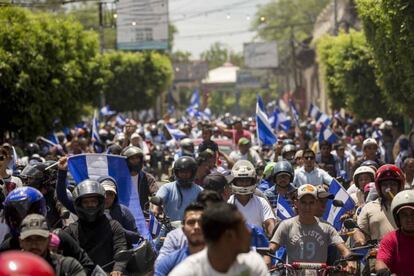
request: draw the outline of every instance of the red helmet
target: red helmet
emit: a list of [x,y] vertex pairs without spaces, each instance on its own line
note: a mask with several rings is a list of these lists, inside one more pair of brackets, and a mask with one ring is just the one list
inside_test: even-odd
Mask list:
[[38,256],[28,252],[16,251],[11,251],[0,254],[0,276],[16,275],[35,276],[41,275],[44,276],[55,276],[55,273],[52,267],[42,258]]
[[380,182],[387,180],[393,180],[398,182],[399,184],[399,191],[403,190],[404,188],[405,182],[405,178],[403,172],[398,167],[394,165],[387,164],[382,166],[377,170],[377,171],[375,175],[375,186],[377,191],[380,196],[382,196],[380,186]]

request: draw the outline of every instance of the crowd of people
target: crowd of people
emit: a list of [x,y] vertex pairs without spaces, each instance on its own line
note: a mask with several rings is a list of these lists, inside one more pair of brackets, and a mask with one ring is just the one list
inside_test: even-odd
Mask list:
[[[136,247],[148,238],[138,231],[135,212],[120,202],[122,188],[115,178],[100,171],[97,178],[88,178],[76,183],[67,160],[74,156],[93,153],[122,156],[128,169],[133,197],[149,225],[152,217],[181,223],[174,229],[161,228],[161,233],[153,234],[150,247],[157,256],[145,273],[160,275],[268,275],[274,270],[285,270],[275,263],[323,263],[334,266],[341,259],[342,273],[375,273],[379,275],[411,275],[410,251],[414,242],[414,146],[411,133],[405,136],[400,124],[382,119],[360,122],[349,118],[335,117],[330,125],[336,136],[335,143],[320,138],[321,123],[309,118],[287,130],[276,129],[277,141],[274,145],[264,145],[256,135],[256,121],[251,118],[240,118],[227,115],[209,120],[164,117],[162,120],[143,123],[131,119],[121,122],[116,115],[104,117],[96,136],[91,139],[93,128],[85,125],[55,134],[55,142],[40,136],[33,142],[26,143],[17,139],[7,138],[0,147],[0,198],[1,202],[0,225],[0,275],[20,269],[25,274],[31,263],[35,275],[99,275],[99,269],[110,276],[133,275],[132,262],[146,262],[145,257],[121,258],[122,253]],[[361,270],[353,257],[354,248],[376,243],[376,258],[369,260]],[[345,194],[351,198],[352,206],[340,216],[340,229],[324,216],[330,203],[339,211],[345,204],[339,200]],[[12,268],[7,264],[20,258],[26,264]],[[268,247],[270,254],[255,253],[255,247]],[[329,188],[334,181],[341,187],[337,192]],[[279,259],[272,255],[284,251]],[[351,230],[348,225],[351,221],[354,225]],[[288,205],[281,206],[281,199]]]

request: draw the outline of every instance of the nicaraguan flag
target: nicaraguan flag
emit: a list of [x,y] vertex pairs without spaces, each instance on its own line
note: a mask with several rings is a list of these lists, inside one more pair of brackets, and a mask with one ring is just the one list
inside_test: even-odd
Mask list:
[[383,137],[381,131],[377,129],[375,129],[372,134],[372,138],[381,143],[383,143]]
[[120,203],[128,207],[134,216],[139,233],[144,237],[150,238],[149,233],[142,210],[141,210],[137,188],[133,189],[131,177],[127,165],[126,157],[117,155],[97,154],[82,154],[78,155],[70,156],[68,160],[68,168],[76,183],[79,183],[84,180],[89,178],[95,180],[102,176],[111,176],[117,181],[118,198]]
[[328,115],[322,112],[319,112],[319,113],[316,120],[318,124],[319,123],[320,123],[325,126],[329,126],[331,124],[331,120]]
[[293,102],[290,99],[289,103],[291,112],[292,112],[292,115],[294,119],[296,126],[299,127],[299,114]]
[[295,216],[295,212],[292,209],[289,204],[284,197],[279,195],[277,199],[277,202],[276,215],[280,220],[284,220],[292,217]]
[[330,223],[334,226],[336,230],[340,230],[342,226],[342,222],[339,218],[348,211],[352,210],[355,206],[355,204],[351,197],[338,181],[335,179],[333,179],[330,184],[329,188],[329,192],[335,196],[334,200],[340,200],[344,203],[344,207],[336,207],[332,204],[333,200],[328,200],[327,207],[323,216],[323,219]]
[[47,139],[55,145],[58,145],[59,143],[58,136],[57,138],[56,132],[54,132],[48,136]]
[[337,140],[338,138],[329,127],[326,127],[326,126],[322,124],[320,129],[319,138],[319,143],[323,141],[324,140],[328,141],[330,144],[334,144]]
[[280,129],[286,132],[290,129],[291,125],[291,119],[285,112],[279,111],[278,114],[278,125],[279,129]]
[[310,117],[316,120],[319,113],[320,113],[319,108],[311,103],[308,111],[308,117]]
[[274,129],[277,129],[278,123],[278,112],[279,114],[278,108],[275,108],[275,109],[271,115],[269,117],[269,122],[270,126]]
[[170,89],[167,95],[168,110],[167,108],[168,113],[174,113],[175,109],[174,103],[174,99],[172,94],[172,90]]
[[149,215],[149,222],[148,226],[149,230],[153,236],[155,238],[159,236],[161,229],[162,225],[151,212]]
[[263,145],[272,145],[276,143],[277,139],[275,135],[269,122],[263,102],[260,96],[258,94],[257,98],[256,113],[257,135]]
[[177,140],[181,140],[183,138],[187,137],[187,134],[186,134],[182,131],[178,129],[174,126],[170,124],[165,124],[165,126],[168,132],[172,138],[172,139]]
[[190,104],[188,108],[186,110],[188,114],[192,117],[200,117],[201,115],[199,111],[200,105],[200,99],[198,89],[197,87],[194,91],[192,96],[190,100]]
[[117,112],[110,110],[110,109],[109,105],[105,105],[107,106],[102,107],[100,111],[100,114],[103,116],[110,116],[115,114]]
[[118,114],[116,118],[116,122],[118,125],[122,127],[125,126],[126,122],[126,119],[120,114]]

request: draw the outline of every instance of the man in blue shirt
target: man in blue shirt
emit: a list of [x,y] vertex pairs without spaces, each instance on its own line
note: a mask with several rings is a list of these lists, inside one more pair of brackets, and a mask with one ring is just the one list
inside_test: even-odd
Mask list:
[[185,210],[184,214],[183,225],[182,230],[188,241],[188,244],[182,248],[162,257],[156,262],[154,276],[161,276],[168,275],[170,271],[188,256],[192,254],[196,253],[202,250],[205,246],[204,239],[201,228],[201,218],[204,208],[200,203],[191,203]]
[[[196,200],[197,196],[203,189],[198,185],[193,182],[194,180],[197,168],[197,164],[193,157],[184,156],[176,160],[173,166],[173,170],[176,181],[162,185],[155,196],[162,198],[164,213],[173,221],[178,221],[183,219],[184,211],[187,206],[192,202]],[[159,214],[161,211],[160,207],[156,206],[155,205],[154,210],[155,215]]]

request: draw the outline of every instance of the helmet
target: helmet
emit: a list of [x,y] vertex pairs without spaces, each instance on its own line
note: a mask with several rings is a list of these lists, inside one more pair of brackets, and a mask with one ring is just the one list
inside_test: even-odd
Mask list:
[[375,183],[376,189],[379,195],[382,197],[380,186],[380,182],[387,180],[394,180],[398,182],[399,184],[399,191],[403,190],[405,183],[405,178],[402,171],[396,166],[394,165],[387,164],[382,166],[381,166],[376,173],[375,178]]
[[364,174],[370,174],[371,178],[371,182],[373,182],[375,178],[375,173],[374,169],[369,166],[359,166],[355,171],[353,177],[353,181],[355,185],[359,188],[358,177],[359,175]]
[[36,189],[32,187],[26,186],[28,187],[20,187],[13,190],[9,193],[5,200],[4,205],[4,209],[6,222],[9,227],[14,235],[18,235],[19,229],[20,224],[24,218],[29,214],[35,213],[40,215],[46,216],[46,203],[44,198],[42,194]]
[[10,251],[0,254],[0,275],[15,275],[36,276],[40,275],[45,276],[54,276],[55,274],[54,270],[48,263],[48,262],[41,257],[34,254],[28,252],[16,251]]
[[[182,186],[190,186],[193,182],[197,169],[197,165],[196,161],[193,157],[187,156],[182,156],[175,161],[173,166],[173,170],[175,178],[178,184]],[[182,179],[178,176],[178,172],[182,170],[186,170],[191,171],[191,177],[187,179]]]
[[286,173],[290,175],[290,182],[292,182],[294,178],[294,171],[292,165],[287,161],[281,161],[277,162],[273,170],[273,176],[275,177],[280,173]]
[[[79,183],[76,187],[73,192],[74,202],[74,207],[76,211],[79,218],[88,222],[93,222],[104,213],[104,207],[105,191],[102,185],[97,181],[90,179],[86,179]],[[81,204],[81,200],[86,197],[90,197],[93,196],[97,196],[99,203],[97,208],[83,208]]]
[[185,138],[180,141],[180,146],[182,150],[184,155],[189,156],[193,156],[194,152],[194,144],[192,139],[188,138]]
[[34,154],[39,154],[40,150],[39,144],[31,142],[33,143],[29,143],[26,147],[27,156],[29,156],[29,157],[33,155]]
[[296,146],[292,144],[288,144],[284,145],[281,152],[282,156],[284,159],[290,161],[288,162],[292,162],[294,159],[296,151]]
[[[283,140],[283,144],[284,146],[289,145],[295,145],[294,141],[292,139],[288,138],[287,138]],[[296,151],[296,146],[295,149]]]
[[391,211],[393,215],[397,227],[400,227],[400,224],[398,216],[398,212],[401,207],[406,206],[410,206],[414,209],[414,190],[406,190],[399,192],[393,199],[391,205]]
[[[141,148],[134,146],[128,146],[122,150],[121,155],[127,157],[127,164],[130,171],[140,172],[143,166],[143,160],[144,154]],[[128,159],[134,156],[138,156],[141,160],[140,162],[134,162]]]
[[126,157],[129,158],[133,156],[137,155],[141,157],[145,156],[141,148],[134,146],[128,146],[122,150],[121,155]]
[[378,170],[379,166],[378,163],[372,160],[367,160],[363,162],[362,161],[361,166],[368,166],[372,167],[375,171]]
[[[44,170],[52,164],[56,163],[52,161],[47,161],[47,163],[40,163],[30,164],[26,166],[23,170],[20,175],[20,177],[25,185],[28,186],[35,187],[33,188],[39,189],[44,186],[45,186],[50,183],[53,179],[56,179],[56,175],[54,174],[53,170],[49,171]],[[55,173],[57,173],[56,171],[55,169]]]
[[[256,188],[256,172],[255,168],[252,163],[246,160],[238,160],[234,165],[232,169],[231,173],[234,178],[233,180],[233,184],[231,186],[233,193],[241,195],[248,195],[254,193],[254,192]],[[236,179],[240,179],[241,178],[248,178],[252,180],[252,185],[244,187],[238,186],[234,184],[234,180]]]

